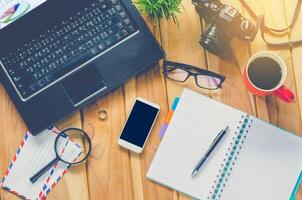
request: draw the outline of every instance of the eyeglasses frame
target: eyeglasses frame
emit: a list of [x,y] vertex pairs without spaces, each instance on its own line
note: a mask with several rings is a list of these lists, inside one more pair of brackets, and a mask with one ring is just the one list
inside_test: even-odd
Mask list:
[[[164,69],[164,73],[168,79],[178,82],[184,82],[188,80],[190,76],[193,76],[195,80],[196,85],[201,88],[209,90],[216,90],[222,87],[222,83],[225,81],[226,77],[222,75],[212,72],[208,70],[202,69],[188,64],[184,64],[166,60],[163,61]],[[198,84],[197,77],[199,75],[204,75],[214,77],[220,79],[220,81],[219,85],[215,88],[208,88],[201,86]],[[188,72],[188,74],[185,80],[181,81],[177,80],[175,80],[169,77],[167,74],[178,68],[181,69],[187,72]],[[168,66],[174,68],[170,70],[169,71],[168,67]]]

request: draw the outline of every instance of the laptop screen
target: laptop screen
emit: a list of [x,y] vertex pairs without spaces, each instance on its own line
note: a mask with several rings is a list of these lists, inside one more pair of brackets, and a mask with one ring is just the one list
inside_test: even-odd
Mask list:
[[45,0],[0,0],[0,30],[2,29],[16,20],[20,18],[37,7],[38,6],[47,1]]

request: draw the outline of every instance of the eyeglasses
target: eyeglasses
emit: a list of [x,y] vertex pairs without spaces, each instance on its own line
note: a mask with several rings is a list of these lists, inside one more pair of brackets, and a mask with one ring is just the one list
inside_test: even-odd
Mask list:
[[219,88],[221,88],[221,86],[225,79],[225,76],[206,70],[189,65],[180,63],[173,62],[165,60],[164,61],[164,73],[166,77],[172,80],[179,82],[185,82],[192,75],[195,79],[196,85],[201,88],[211,90],[215,90]]

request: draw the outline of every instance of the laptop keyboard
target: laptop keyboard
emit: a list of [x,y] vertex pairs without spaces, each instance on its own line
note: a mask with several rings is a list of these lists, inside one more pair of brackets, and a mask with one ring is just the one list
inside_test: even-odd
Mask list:
[[27,43],[22,47],[11,53],[6,57],[0,59],[14,84],[22,97],[25,99],[38,92],[60,78],[73,70],[79,66],[102,53],[137,31],[137,29],[129,15],[122,4],[117,0],[98,0],[80,12],[64,21],[45,33]]

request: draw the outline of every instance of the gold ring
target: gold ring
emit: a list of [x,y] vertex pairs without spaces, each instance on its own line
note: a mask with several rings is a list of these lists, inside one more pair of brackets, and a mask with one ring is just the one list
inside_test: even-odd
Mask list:
[[102,110],[104,109],[98,111],[98,116],[100,120],[106,120],[108,115],[106,110]]

